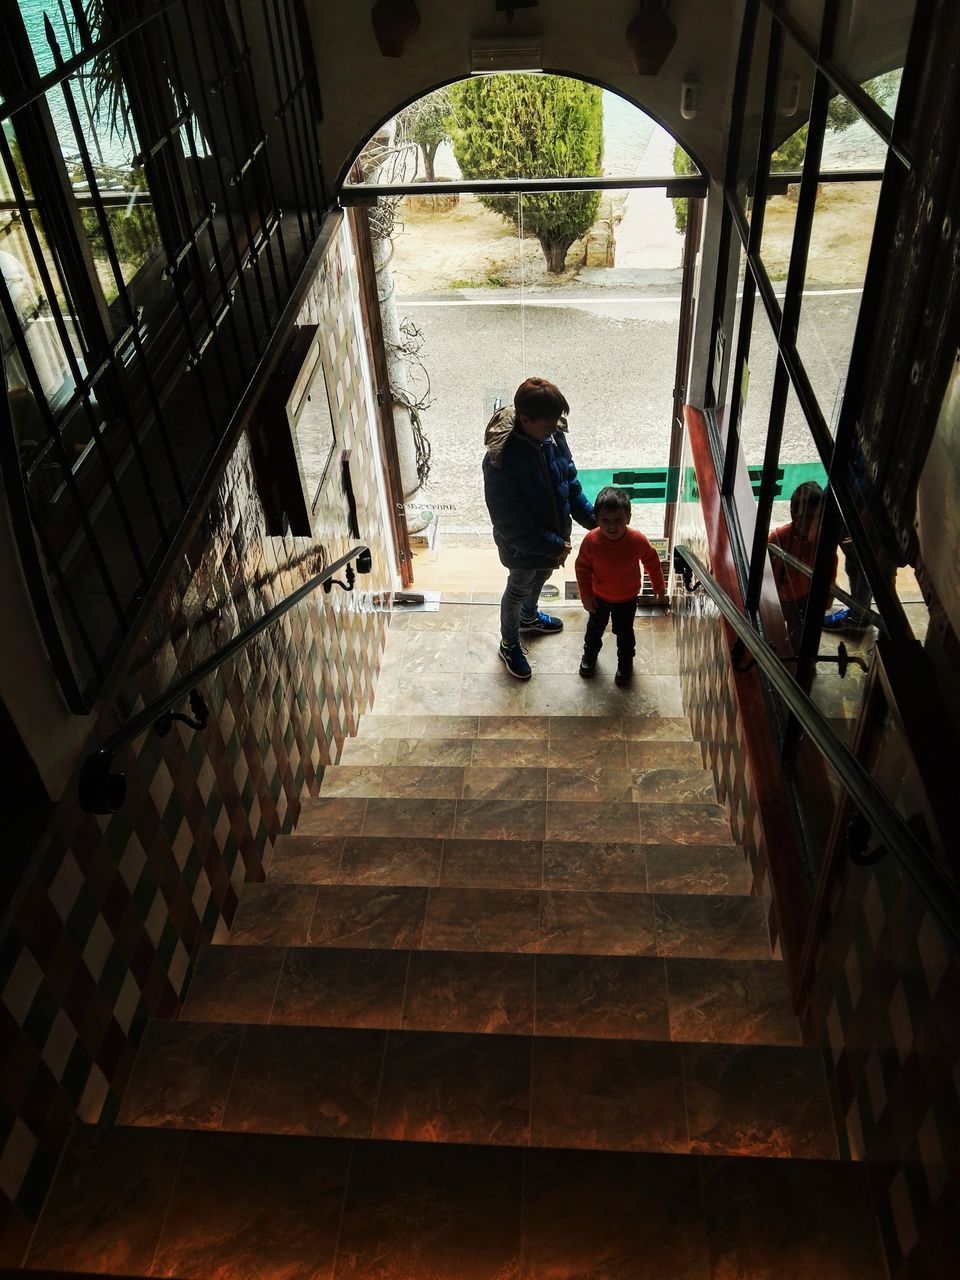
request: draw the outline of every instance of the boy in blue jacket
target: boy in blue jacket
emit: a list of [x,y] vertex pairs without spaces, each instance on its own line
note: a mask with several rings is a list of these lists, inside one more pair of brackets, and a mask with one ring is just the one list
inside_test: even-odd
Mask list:
[[589,530],[597,525],[592,506],[583,493],[566,439],[568,403],[556,386],[544,378],[527,378],[515,392],[513,408],[503,407],[490,419],[485,432],[486,453],[483,461],[484,493],[501,562],[510,570],[501,603],[501,640],[498,653],[511,676],[527,681],[532,673],[519,637],[521,631],[550,634],[562,631],[563,621],[539,610],[539,598],[543,585],[554,570],[563,565],[571,550],[570,537],[573,519]]

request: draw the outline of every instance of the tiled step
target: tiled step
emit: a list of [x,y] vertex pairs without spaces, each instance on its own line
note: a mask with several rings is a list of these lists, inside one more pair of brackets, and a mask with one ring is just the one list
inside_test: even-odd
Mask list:
[[602,1038],[797,1046],[800,1033],[788,999],[782,966],[774,960],[730,961],[670,957],[415,951],[366,951],[358,949],[226,945],[201,948],[181,1018],[187,1021],[221,1021],[289,1025],[442,1031]]
[[573,744],[570,739],[483,737],[419,737],[364,736],[349,739],[345,742],[339,765],[455,766],[533,768],[556,767],[591,769],[601,766],[619,769],[699,769],[703,766],[700,745],[693,741],[610,738],[591,739],[585,737]]
[[569,751],[575,751],[578,745],[604,740],[691,742],[690,725],[685,717],[614,715],[475,715],[421,714],[399,715],[370,712],[361,717],[357,735],[365,739],[389,737],[404,738],[469,739],[524,739],[568,744]]
[[636,843],[517,840],[452,839],[381,836],[332,837],[292,835],[279,837],[268,863],[269,884],[369,884],[463,888],[610,890],[670,893],[750,894],[752,875],[742,850],[736,845],[641,845]]
[[156,1022],[148,1026],[119,1112],[119,1124],[317,1136],[603,1150],[832,1159],[838,1156],[820,1048],[633,1041],[568,1037],[212,1023]]
[[556,765],[549,767],[418,765],[340,765],[326,767],[320,789],[321,798],[352,796],[407,799],[495,799],[634,802],[663,804],[716,802],[713,776],[704,769],[663,768],[654,765],[631,769],[600,765]]
[[332,1277],[337,1280],[422,1276],[488,1280],[493,1277],[704,1280],[713,1277],[830,1275],[831,1280],[882,1280],[885,1275],[871,1206],[868,1167],[852,1163],[547,1150],[125,1128],[78,1127],[64,1156],[28,1257],[27,1266],[189,1277],[232,1276]]
[[458,838],[510,840],[605,841],[613,843],[668,844],[729,844],[732,836],[727,811],[719,804],[686,802],[665,803],[603,800],[527,800],[512,798],[469,798],[323,797],[303,803],[297,834],[319,836],[406,836],[437,839]]
[[393,950],[416,950],[710,957],[718,959],[770,959],[765,903],[760,897],[610,891],[435,888],[370,885],[279,885],[246,884],[230,936],[230,944],[302,945]]

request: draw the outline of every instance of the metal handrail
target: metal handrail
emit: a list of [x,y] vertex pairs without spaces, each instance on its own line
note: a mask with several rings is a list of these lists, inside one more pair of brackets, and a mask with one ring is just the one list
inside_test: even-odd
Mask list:
[[[353,589],[355,574],[351,561],[357,560],[357,573],[369,573],[371,568],[371,553],[367,545],[357,545],[307,582],[217,650],[88,754],[80,770],[78,787],[81,806],[87,813],[115,813],[123,802],[126,788],[123,773],[112,772],[113,759],[117,751],[157,724],[162,735],[168,732],[173,719],[179,719],[197,730],[206,727],[207,707],[196,686],[223,663],[243,650],[249,642],[322,585],[328,593],[334,584],[349,592]],[[193,719],[173,710],[189,698]],[[345,582],[334,577],[345,569]]]
[[861,764],[832,729],[824,716],[787,672],[780,661],[689,547],[680,543],[675,549],[688,565],[738,637],[750,651],[757,665],[833,770],[886,849],[892,853],[931,911],[954,941],[960,945],[960,894]]

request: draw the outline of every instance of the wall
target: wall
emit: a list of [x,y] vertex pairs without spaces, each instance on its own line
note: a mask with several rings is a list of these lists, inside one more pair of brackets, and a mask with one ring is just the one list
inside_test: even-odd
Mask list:
[[[7,1049],[0,1184],[3,1194],[0,1264],[18,1262],[72,1120],[108,1121],[115,1115],[142,1028],[149,1016],[175,1016],[197,946],[227,933],[244,880],[262,878],[263,855],[278,834],[295,826],[303,795],[315,793],[324,765],[335,760],[363,710],[370,705],[385,636],[387,616],[370,611],[370,593],[391,586],[377,452],[352,256],[346,223],[339,221],[300,319],[323,325],[333,412],[341,446],[350,449],[362,537],[374,550],[374,569],[357,596],[318,593],[263,634],[204,684],[212,721],[200,735],[178,726],[164,739],[150,732],[117,758],[129,782],[123,810],[107,819],[81,813],[69,786],[4,922],[0,1034]],[[218,489],[141,639],[116,702],[126,713],[137,709],[310,576],[316,558],[309,539],[267,538],[244,437],[224,470]],[[332,560],[350,548],[343,501],[335,485],[325,490],[317,533]],[[104,737],[115,724],[111,711],[101,713],[95,737]]]

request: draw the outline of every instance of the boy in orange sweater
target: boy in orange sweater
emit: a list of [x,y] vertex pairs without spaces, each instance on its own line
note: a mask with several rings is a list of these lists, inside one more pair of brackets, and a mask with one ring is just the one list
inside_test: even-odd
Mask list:
[[629,495],[620,488],[604,487],[593,502],[597,526],[584,537],[576,560],[575,569],[582,605],[589,614],[579,675],[588,679],[594,675],[605,629],[610,619],[617,644],[618,663],[615,679],[617,685],[626,685],[631,680],[635,650],[634,623],[638,595],[642,586],[640,563],[646,568],[658,603],[665,599],[666,589],[657,553],[643,534],[628,527],[631,516]]

